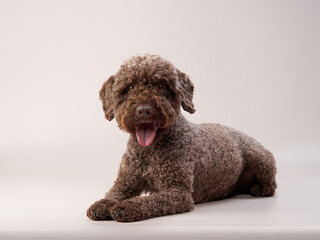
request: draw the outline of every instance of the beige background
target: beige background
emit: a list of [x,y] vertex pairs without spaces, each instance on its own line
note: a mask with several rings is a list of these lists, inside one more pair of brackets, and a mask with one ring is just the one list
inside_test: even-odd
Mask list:
[[[303,0],[299,1],[205,1],[201,0],[133,1],[70,1],[66,0],[48,1],[0,1],[0,239],[22,239],[43,239],[49,237],[60,239],[84,239],[129,238],[149,239],[153,235],[159,239],[178,236],[188,239],[203,238],[212,239],[212,235],[228,237],[241,236],[247,240],[246,232],[254,232],[254,236],[280,239],[276,235],[264,234],[269,231],[291,233],[290,239],[300,239],[300,235],[306,239],[314,233],[315,239],[319,239],[320,230],[318,217],[320,193],[313,188],[319,184],[320,134],[320,1]],[[114,181],[122,154],[125,149],[128,136],[117,128],[115,121],[107,122],[104,118],[98,94],[104,80],[117,71],[123,60],[138,53],[156,53],[171,61],[182,71],[190,75],[195,85],[194,103],[197,110],[194,115],[183,113],[190,120],[196,122],[219,122],[246,132],[257,139],[275,154],[279,170],[278,176],[279,188],[275,198],[255,199],[244,196],[197,206],[194,212],[126,225],[109,222],[93,222],[87,219],[85,212],[92,202],[102,197]],[[309,204],[300,204],[307,199]]]
[[[98,92],[104,80],[117,71],[123,60],[138,53],[157,53],[171,61],[181,70],[190,75],[195,85],[194,101],[197,111],[194,115],[184,113],[187,118],[195,122],[218,122],[237,128],[253,136],[275,153],[287,158],[296,156],[301,151],[310,158],[319,153],[320,139],[320,43],[320,1],[0,1],[0,117],[0,142],[1,172],[12,174],[29,171],[37,174],[41,171],[54,174],[65,171],[76,171],[104,173],[111,167],[116,167],[126,144],[127,136],[118,130],[115,122],[107,122],[104,118],[98,96]],[[98,167],[92,169],[93,162]]]
[[[7,189],[9,193],[2,206],[16,202],[10,194],[27,194],[32,199],[31,186],[36,182],[48,187],[67,186],[71,182],[80,182],[85,189],[77,189],[84,194],[84,206],[99,198],[111,185],[116,175],[119,162],[126,145],[127,135],[117,129],[115,121],[109,122],[105,120],[98,97],[98,92],[104,80],[117,71],[123,60],[138,53],[156,53],[171,61],[182,71],[190,75],[195,85],[194,103],[197,111],[194,115],[183,113],[190,120],[196,122],[219,122],[236,128],[253,136],[273,152],[278,161],[319,160],[320,147],[320,1],[171,1],[13,1],[0,0],[0,187],[4,188],[6,183],[17,183]],[[45,205],[38,204],[39,211],[46,209]],[[87,196],[86,191],[90,188],[93,196]],[[12,211],[8,206],[7,211],[8,217]],[[63,194],[57,196],[63,202]]]

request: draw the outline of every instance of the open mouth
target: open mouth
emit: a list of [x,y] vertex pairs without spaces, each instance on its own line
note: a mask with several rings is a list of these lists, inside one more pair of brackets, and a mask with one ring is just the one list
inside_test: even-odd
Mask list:
[[154,122],[147,122],[145,123],[140,123],[136,125],[136,136],[138,141],[140,145],[145,146],[149,146],[153,141],[155,137],[157,129],[159,128],[159,124],[158,124]]

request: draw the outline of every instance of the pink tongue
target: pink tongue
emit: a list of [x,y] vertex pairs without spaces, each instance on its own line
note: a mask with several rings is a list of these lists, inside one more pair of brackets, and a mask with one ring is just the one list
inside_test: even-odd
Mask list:
[[136,136],[138,141],[140,145],[144,146],[148,146],[153,142],[156,132],[156,127],[154,123],[141,123],[143,124],[139,124],[136,128]]

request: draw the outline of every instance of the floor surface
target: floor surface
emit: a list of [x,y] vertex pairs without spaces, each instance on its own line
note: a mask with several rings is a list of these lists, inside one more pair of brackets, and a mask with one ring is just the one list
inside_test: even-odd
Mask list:
[[39,178],[30,176],[23,179],[6,177],[0,184],[1,189],[0,210],[0,239],[123,239],[214,239],[258,239],[269,239],[273,237],[277,239],[320,239],[320,190],[319,186],[320,180],[320,164],[316,161],[305,162],[299,161],[292,162],[278,161],[278,188],[275,196],[267,198],[257,198],[245,195],[239,195],[229,199],[196,205],[194,212],[162,217],[131,223],[120,223],[112,221],[92,221],[87,218],[85,213],[90,204],[101,197],[101,186],[96,186],[92,180],[77,178],[64,178],[56,179],[50,176]]

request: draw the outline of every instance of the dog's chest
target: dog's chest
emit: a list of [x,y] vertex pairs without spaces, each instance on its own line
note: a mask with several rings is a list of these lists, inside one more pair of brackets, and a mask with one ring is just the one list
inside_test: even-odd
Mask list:
[[147,163],[143,164],[142,171],[141,170],[141,175],[143,179],[146,183],[147,189],[149,191],[155,191],[159,189],[157,188],[155,178],[158,174],[157,167],[156,169],[155,164],[150,161]]

